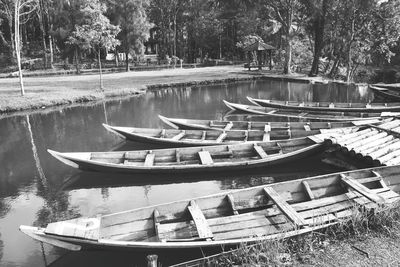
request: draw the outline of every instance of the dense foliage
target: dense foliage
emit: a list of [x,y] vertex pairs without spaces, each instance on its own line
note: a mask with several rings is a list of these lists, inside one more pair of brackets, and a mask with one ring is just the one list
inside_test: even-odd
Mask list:
[[[43,0],[0,0],[0,68],[15,66],[19,51],[15,49],[20,47],[23,65],[32,65],[33,60],[41,63],[40,68],[53,67],[54,63],[62,63],[65,67],[74,63],[78,66],[80,61],[86,64],[97,61],[97,54],[104,60],[107,53],[113,53],[117,65],[123,60],[128,71],[130,62],[145,62],[144,53],[158,53],[158,63],[166,63],[171,59],[181,59],[186,63],[201,62],[208,59],[245,60],[246,55],[243,51],[244,44],[251,40],[261,39],[277,48],[273,55],[273,62],[280,65],[286,74],[299,69],[309,69],[309,75],[317,75],[322,72],[334,78],[352,79],[359,69],[364,66],[382,66],[395,63],[400,50],[399,40],[400,28],[400,1],[396,0],[272,0],[268,1],[228,0],[65,0],[58,1]],[[20,2],[19,27],[15,27],[15,2]],[[20,46],[16,45],[16,34],[20,40]]]

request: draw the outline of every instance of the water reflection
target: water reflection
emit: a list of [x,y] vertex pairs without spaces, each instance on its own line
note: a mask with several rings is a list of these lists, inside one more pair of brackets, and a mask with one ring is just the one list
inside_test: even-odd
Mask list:
[[[158,119],[158,114],[173,117],[200,119],[222,119],[227,110],[221,99],[248,104],[246,97],[307,101],[368,101],[372,99],[369,91],[364,88],[338,84],[320,85],[300,84],[275,81],[254,81],[244,83],[190,87],[153,91],[141,96],[60,110],[23,116],[8,117],[0,120],[0,265],[30,266],[43,264],[40,246],[17,231],[19,224],[44,225],[49,222],[79,216],[91,216],[183,199],[239,188],[335,171],[321,163],[318,157],[308,158],[298,162],[250,172],[227,172],[203,175],[155,175],[151,176],[141,175],[107,174],[84,172],[70,168],[51,157],[46,150],[49,148],[60,151],[89,151],[151,149],[158,147],[131,142],[122,142],[120,138],[108,133],[100,124],[107,123],[113,125],[145,127],[159,127],[164,126]],[[70,253],[64,260],[57,261],[54,266],[74,262],[75,266],[84,266],[93,265],[97,260],[86,256],[95,255],[88,252]],[[66,251],[46,246],[46,252],[50,263]],[[143,260],[142,256],[130,256],[128,265]],[[242,119],[260,120],[265,121],[266,117],[245,115]],[[100,253],[99,259],[111,254],[115,263],[119,253]],[[108,266],[105,261],[99,261],[98,266]],[[170,260],[179,258],[175,254]],[[18,253],[22,247],[25,253]]]

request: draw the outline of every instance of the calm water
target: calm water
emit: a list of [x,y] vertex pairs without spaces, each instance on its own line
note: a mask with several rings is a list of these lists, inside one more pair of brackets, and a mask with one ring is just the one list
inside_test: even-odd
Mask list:
[[[215,193],[224,190],[239,188],[298,177],[331,172],[335,170],[320,163],[318,156],[266,170],[250,173],[224,173],[181,177],[167,176],[120,175],[83,172],[64,165],[50,156],[45,149],[49,148],[60,151],[104,151],[109,150],[144,149],[150,147],[142,144],[125,143],[105,130],[101,124],[105,122],[112,125],[146,127],[163,127],[162,123],[158,120],[157,114],[174,117],[205,119],[223,119],[227,109],[220,100],[224,99],[235,102],[247,103],[245,96],[285,100],[363,102],[370,100],[371,96],[366,88],[358,88],[341,85],[315,85],[269,81],[259,81],[246,83],[190,88],[171,89],[150,92],[145,95],[124,100],[111,101],[94,105],[71,108],[27,116],[18,116],[0,119],[0,266],[46,266],[45,261],[52,266],[140,266],[146,254],[137,254],[121,252],[100,252],[96,251],[68,253],[64,250],[44,245],[45,259],[40,244],[19,232],[18,225],[45,225],[50,222],[80,216],[91,216],[101,213],[103,214]],[[166,264],[202,255],[199,251],[192,251],[187,254],[160,254],[161,260]]]

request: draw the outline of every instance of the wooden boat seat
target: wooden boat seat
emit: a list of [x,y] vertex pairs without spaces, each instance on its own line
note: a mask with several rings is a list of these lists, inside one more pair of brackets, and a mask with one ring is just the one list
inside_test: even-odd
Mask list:
[[185,130],[182,130],[180,133],[172,137],[171,140],[178,141],[184,137],[186,133]]
[[375,193],[373,193],[370,189],[363,185],[359,182],[352,178],[343,174],[340,174],[341,177],[341,181],[348,187],[362,195],[372,201],[380,205],[386,204],[385,203],[385,199]]
[[254,144],[254,149],[260,158],[267,158],[268,156],[264,149],[260,146],[256,144]]
[[210,165],[214,163],[214,162],[209,152],[207,151],[199,151],[198,153],[201,163],[201,164],[206,165]]

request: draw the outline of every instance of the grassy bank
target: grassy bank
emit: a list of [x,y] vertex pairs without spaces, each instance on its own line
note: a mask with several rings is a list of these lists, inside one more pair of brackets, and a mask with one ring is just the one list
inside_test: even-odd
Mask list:
[[268,241],[262,242],[249,246],[244,245],[232,252],[226,252],[217,257],[213,255],[198,265],[193,264],[187,266],[311,266],[398,266],[400,263],[400,205],[397,203],[395,207],[374,213],[354,209],[353,216],[347,220],[340,223],[332,227],[316,232],[283,240]]
[[114,97],[120,97],[140,94],[150,90],[159,89],[165,87],[193,86],[212,83],[243,81],[267,77],[274,79],[283,79],[307,82],[310,80],[319,80],[319,78],[310,78],[300,75],[282,76],[279,71],[271,72],[245,71],[242,66],[222,66],[218,67],[210,67],[194,69],[174,69],[155,71],[150,71],[119,73],[111,73],[103,75],[104,91],[99,91],[99,75],[93,75],[58,76],[46,77],[28,77],[24,79],[26,95],[22,97],[20,93],[18,78],[8,78],[0,79],[0,114],[39,109],[63,105],[67,105],[102,100]]

